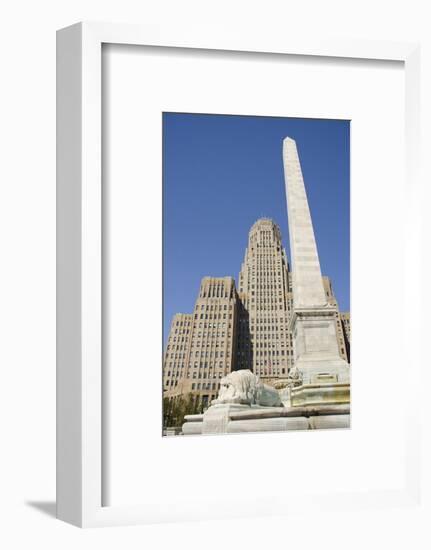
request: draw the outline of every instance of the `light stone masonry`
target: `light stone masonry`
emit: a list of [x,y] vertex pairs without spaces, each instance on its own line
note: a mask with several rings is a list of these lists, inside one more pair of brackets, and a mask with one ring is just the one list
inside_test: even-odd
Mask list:
[[[329,379],[338,383],[349,383],[350,377],[349,366],[340,352],[338,324],[338,308],[328,302],[322,277],[314,233],[296,142],[287,136],[283,143],[283,158],[285,177],[292,270],[293,311],[290,321],[294,342],[295,367],[301,374],[304,384],[314,384]],[[304,253],[304,243],[307,243],[308,253]]]

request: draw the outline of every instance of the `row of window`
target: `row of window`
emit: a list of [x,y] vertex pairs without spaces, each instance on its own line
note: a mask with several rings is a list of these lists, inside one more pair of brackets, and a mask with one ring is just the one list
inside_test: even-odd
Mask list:
[[178,353],[180,354],[169,352],[166,356],[166,360],[174,360],[183,359],[187,356],[186,355],[185,353]]
[[192,372],[192,377],[190,372],[187,373],[187,378],[199,379],[204,378],[222,378],[224,374],[224,372],[213,373],[211,372],[208,373],[204,372]]
[[[191,363],[187,364],[189,369],[209,369],[214,368],[223,369],[226,365],[224,361],[215,361],[210,359],[209,361],[203,362],[194,362],[193,367]],[[165,364],[165,369],[170,368],[173,370],[165,371],[166,376],[174,376],[177,371],[184,369],[184,364],[176,364],[172,362]]]
[[284,347],[283,333],[279,336],[277,333],[265,334],[257,332],[251,335],[251,342],[255,342],[256,347],[266,347],[266,341],[281,343],[282,347]]
[[220,388],[220,384],[208,383],[193,383],[192,386],[192,390],[215,390]]
[[257,322],[255,326],[254,327],[253,322],[250,323],[252,331],[253,330],[253,328],[255,333],[266,332],[277,332],[277,328],[284,331],[285,330],[281,322],[279,328],[277,325],[273,324],[267,324],[261,323],[260,326]]
[[228,298],[232,297],[232,289],[230,292],[223,288],[217,287],[213,287],[215,288],[211,288],[203,290],[200,295],[201,298],[224,298],[228,299]]
[[260,317],[254,318],[256,319],[252,318],[251,319],[250,321],[252,325],[255,322],[258,326],[259,324],[264,325],[273,325],[278,322],[283,323],[287,323],[289,318],[288,316],[273,317],[258,316]]
[[257,290],[276,290],[277,288],[281,290],[282,289],[282,285],[280,284],[276,284],[262,285],[264,284],[257,285],[253,284],[252,283],[251,288],[252,291],[256,289]]
[[[197,338],[201,338],[201,336],[204,340],[207,336],[211,338],[217,337],[218,339],[219,337],[223,338],[225,337],[225,333],[224,331],[220,333],[221,332],[216,332],[210,331],[212,332],[199,332],[194,334],[193,336],[193,340],[195,340]],[[213,327],[216,328],[220,328],[218,327]]]
[[256,361],[253,371],[257,374],[273,374],[275,375],[286,374],[286,367],[280,367],[280,362],[281,361],[276,361],[270,366],[264,361]]
[[278,355],[284,356],[285,354],[287,355],[293,355],[293,350],[286,350],[286,354],[284,350],[256,350],[255,352],[255,356],[259,357],[276,356],[280,356]]
[[166,352],[169,352],[171,349],[171,353],[174,351],[179,352],[184,351],[186,350],[188,346],[185,344],[176,345],[172,344],[168,344],[166,348]]
[[[191,373],[189,371],[187,374],[187,378],[200,379],[218,379],[223,378],[224,372],[215,372],[211,371],[203,372],[197,372],[195,371]],[[180,378],[179,372],[174,372],[168,371],[165,376],[165,380],[176,378]]]
[[231,323],[226,324],[226,320],[222,322],[215,322],[209,323],[203,322],[199,322],[199,324],[196,323],[194,326],[194,330],[198,329],[196,328],[203,329],[211,328],[220,329],[226,329],[226,325],[230,330],[231,328]]
[[[268,338],[256,338],[255,345],[254,347],[259,348],[270,348],[270,347],[274,348],[279,347],[284,348],[285,344],[285,342],[284,341],[279,339],[277,335],[276,334],[274,335],[268,335]],[[286,343],[286,347],[289,347],[290,342],[288,340]]]
[[189,326],[191,322],[191,320],[189,319],[185,321],[179,321],[177,320],[175,324],[176,327],[183,326]]
[[[224,357],[224,351],[213,350],[211,351],[205,350],[207,351],[201,350],[197,350],[193,353],[195,357],[209,357],[211,356],[216,358],[220,357]],[[226,355],[229,357],[229,350]]]
[[[259,270],[259,278],[260,284],[271,282],[276,283],[274,282],[281,283],[282,281],[281,274],[276,272],[276,275],[272,269],[271,271],[265,270]],[[248,274],[248,280],[251,284],[256,282],[256,270],[254,266],[253,269],[248,271],[247,276]]]
[[[218,309],[222,310],[227,310],[228,308],[227,304],[201,304],[200,309],[202,310],[206,309],[212,311],[214,311]],[[233,307],[234,306],[230,305],[229,309],[232,309]],[[199,308],[199,305],[196,305],[197,309]]]
[[[217,337],[212,337],[210,342],[209,340],[203,341],[202,342],[202,347],[225,347],[226,342]],[[193,339],[192,342],[192,348],[196,347],[201,347],[201,341]]]
[[261,368],[255,373],[261,376],[277,376],[284,375],[286,374],[286,370],[285,368],[279,369],[274,369],[266,368],[268,369]]
[[195,314],[194,317],[196,319],[207,319],[205,320],[211,319],[215,319],[213,320],[220,319],[228,319],[226,318],[232,319],[232,314],[228,314],[230,315],[228,317],[226,313],[220,314],[212,314],[203,313],[199,314]]

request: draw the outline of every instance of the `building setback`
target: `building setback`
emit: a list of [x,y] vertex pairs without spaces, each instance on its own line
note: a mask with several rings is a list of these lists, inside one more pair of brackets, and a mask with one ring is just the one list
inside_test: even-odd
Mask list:
[[240,369],[249,369],[261,377],[272,378],[286,377],[289,369],[292,365],[293,355],[290,336],[287,330],[291,301],[287,256],[282,246],[280,228],[270,219],[263,218],[258,220],[252,227],[249,233],[248,244],[239,277],[239,291],[243,307],[239,317],[240,325],[236,367]]
[[173,316],[168,340],[163,361],[163,382],[164,392],[175,393],[182,393],[184,380],[186,376],[190,355],[191,336],[193,323],[193,314],[186,314],[178,313]]
[[178,395],[192,393],[202,399],[202,403],[205,407],[217,395],[221,378],[233,370],[236,351],[236,337],[238,310],[238,298],[234,279],[230,277],[219,278],[205,277],[201,283],[193,314],[189,315],[181,314],[175,315],[172,322],[164,360],[163,384],[165,397],[173,397]]
[[[234,370],[249,369],[268,383],[275,383],[286,378],[294,363],[292,335],[288,328],[292,307],[292,281],[279,227],[271,219],[263,218],[256,221],[249,232],[248,243],[239,275],[238,292],[233,277],[216,278],[206,277],[202,279],[197,300],[192,314],[177,313],[173,318],[163,360],[163,397],[173,398],[180,395],[193,394],[206,407],[217,395],[222,377]],[[321,277],[328,302],[337,308],[337,334],[340,356],[349,361],[349,344],[346,340],[347,314],[340,315],[329,277]]]
[[342,312],[341,314],[340,312],[340,317],[346,349],[347,356],[347,360],[350,364],[350,312]]
[[331,282],[328,276],[323,276],[322,279],[329,306],[336,306],[336,324],[338,345],[339,349],[340,355],[345,361],[349,362],[349,355],[348,351],[349,347],[348,343],[346,340],[343,323],[342,315],[339,311],[339,307],[333,291]]

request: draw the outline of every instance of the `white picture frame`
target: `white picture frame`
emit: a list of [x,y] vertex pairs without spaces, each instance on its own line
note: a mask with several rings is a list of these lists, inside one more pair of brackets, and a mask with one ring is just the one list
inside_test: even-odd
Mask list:
[[[148,513],[148,507],[130,506],[125,507],[103,506],[102,427],[104,410],[102,400],[102,184],[102,44],[144,45],[272,54],[401,61],[405,64],[405,83],[406,151],[407,164],[406,185],[409,201],[406,207],[408,238],[411,242],[420,242],[420,228],[416,222],[419,210],[419,181],[418,165],[420,138],[419,81],[420,61],[418,44],[360,41],[300,40],[277,36],[220,36],[218,30],[212,28],[188,30],[104,23],[80,23],[58,31],[57,40],[57,333],[57,517],[63,520],[82,527],[120,525],[175,520],[208,519],[208,514],[196,506],[177,510],[174,514]],[[309,508],[317,509],[322,506],[335,511],[349,507],[353,509],[371,505],[415,505],[419,500],[420,487],[419,462],[419,412],[412,412],[408,422],[409,455],[406,459],[406,485],[398,491],[389,493],[353,495],[335,495],[328,501],[327,497],[316,498]],[[417,268],[421,249],[414,246],[406,256],[412,270]],[[415,312],[421,316],[420,301],[416,299],[421,289],[417,286],[409,290]],[[236,517],[228,495],[220,517]],[[269,504],[263,514],[285,513],[278,506]],[[419,369],[419,361],[415,361],[414,369]],[[420,348],[415,353],[420,358]],[[256,516],[261,508],[256,506]]]

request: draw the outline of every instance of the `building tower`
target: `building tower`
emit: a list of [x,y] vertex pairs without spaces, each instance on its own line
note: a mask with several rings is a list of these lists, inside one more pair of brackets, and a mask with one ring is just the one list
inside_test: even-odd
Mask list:
[[240,302],[238,318],[238,339],[236,369],[249,369],[264,379],[281,378],[286,377],[293,362],[292,340],[288,328],[291,305],[291,294],[287,256],[282,246],[280,228],[270,219],[262,218],[255,222],[249,233],[248,244],[239,276],[239,294]]

